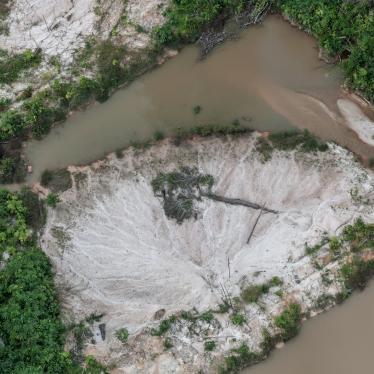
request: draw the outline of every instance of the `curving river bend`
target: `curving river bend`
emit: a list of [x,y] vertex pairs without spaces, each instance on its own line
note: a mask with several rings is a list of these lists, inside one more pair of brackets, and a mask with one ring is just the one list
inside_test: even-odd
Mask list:
[[[347,96],[341,89],[342,79],[339,69],[320,61],[315,41],[304,33],[292,27],[278,16],[269,16],[263,24],[250,28],[240,34],[238,40],[228,42],[216,50],[203,62],[197,63],[198,52],[196,47],[187,47],[177,56],[160,67],[138,79],[128,87],[119,91],[105,104],[97,104],[85,111],[73,114],[64,125],[56,126],[47,137],[40,141],[34,140],[27,145],[26,154],[35,171],[29,181],[36,181],[44,169],[91,162],[116,149],[125,147],[131,141],[149,139],[157,129],[167,134],[179,127],[191,127],[199,124],[218,123],[229,123],[236,120],[255,129],[266,131],[287,130],[295,127],[306,128],[325,139],[333,140],[349,148],[364,158],[374,156],[373,148],[363,143],[353,131],[344,125],[336,101]],[[198,105],[203,109],[198,115],[194,114],[193,108]]]

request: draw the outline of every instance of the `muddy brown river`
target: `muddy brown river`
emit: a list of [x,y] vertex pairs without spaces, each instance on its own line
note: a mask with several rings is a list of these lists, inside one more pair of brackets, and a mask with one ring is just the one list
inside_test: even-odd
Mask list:
[[263,363],[243,371],[242,374],[368,374],[374,372],[373,340],[374,332],[374,281],[365,291],[353,295],[347,302],[305,323],[299,336],[285,345],[282,349],[276,351]]
[[[255,129],[277,131],[296,127],[306,128],[325,139],[332,139],[366,157],[374,155],[373,149],[361,142],[355,133],[337,120],[338,112],[336,100],[345,96],[340,88],[342,78],[339,69],[318,59],[318,52],[315,41],[304,33],[292,27],[278,16],[271,16],[266,19],[263,25],[250,28],[240,34],[238,40],[228,42],[218,48],[203,62],[197,62],[198,49],[192,46],[183,49],[181,53],[160,67],[145,75],[126,88],[119,91],[105,104],[97,104],[85,111],[73,114],[64,125],[55,127],[48,136],[41,141],[33,141],[28,144],[26,154],[35,171],[29,181],[36,181],[45,168],[65,167],[70,164],[85,163],[101,157],[106,153],[125,146],[130,142],[150,138],[157,129],[167,134],[179,127],[190,127],[198,124],[227,123],[238,119],[243,123]],[[203,109],[198,115],[194,114],[193,108],[198,105]]]

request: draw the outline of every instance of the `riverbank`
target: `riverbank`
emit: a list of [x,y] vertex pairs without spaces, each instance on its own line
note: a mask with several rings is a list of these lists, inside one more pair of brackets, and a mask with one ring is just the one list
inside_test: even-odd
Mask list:
[[[73,187],[60,194],[61,202],[51,213],[41,243],[43,249],[52,260],[66,315],[76,320],[93,313],[103,315],[100,321],[92,325],[95,344],[87,342],[85,352],[125,372],[144,372],[158,369],[165,373],[218,370],[217,365],[227,366],[237,356],[239,347],[246,346],[254,363],[259,359],[264,327],[272,336],[283,333],[276,323],[276,317],[293,304],[299,305],[303,314],[312,314],[327,309],[346,296],[347,289],[340,269],[351,258],[349,241],[345,241],[345,228],[352,224],[352,233],[357,229],[355,221],[360,216],[367,222],[374,222],[372,205],[373,191],[373,174],[359,165],[348,151],[331,144],[324,152],[287,138],[270,138],[270,144],[284,149],[296,144],[298,151],[272,149],[265,139],[255,133],[238,137],[196,138],[175,145],[168,139],[145,150],[130,149],[86,167],[70,167]],[[214,179],[213,192],[227,197],[248,200],[278,211],[262,215],[255,225],[260,211],[241,206],[233,206],[203,198],[196,201],[194,217],[180,224],[164,215],[162,201],[152,192],[152,181],[158,174],[181,170],[186,166],[196,169],[201,175],[210,174]],[[118,332],[124,329],[130,334],[124,343],[118,337]],[[370,242],[357,253],[372,253]],[[335,246],[337,237],[341,246]]]
[[[143,143],[159,134],[170,136],[197,126],[214,124],[223,125],[235,123],[261,131],[277,132],[299,128],[308,130],[325,140],[334,141],[354,151],[366,164],[374,155],[374,149],[361,140],[354,131],[349,128],[337,104],[340,99],[351,101],[351,97],[340,89],[343,79],[338,69],[319,60],[315,40],[303,32],[294,29],[279,16],[268,16],[261,25],[254,26],[241,32],[237,40],[227,42],[209,55],[203,62],[197,62],[199,54],[198,47],[187,46],[175,57],[158,68],[140,77],[128,87],[115,93],[107,103],[91,106],[90,110],[73,114],[64,125],[55,128],[41,141],[30,141],[24,151],[33,167],[33,172],[28,178],[29,183],[37,182],[43,170],[66,167],[70,164],[88,163],[108,153],[131,144]],[[271,58],[275,52],[278,56],[277,60]]]
[[[88,102],[95,100],[104,101],[118,87],[130,81],[150,68],[166,59],[161,57],[163,48],[197,40],[201,32],[203,35],[200,44],[219,36],[218,41],[230,38],[230,30],[225,28],[226,21],[235,14],[235,19],[240,27],[259,22],[270,9],[269,2],[253,2],[239,1],[236,9],[234,5],[225,7],[218,1],[212,12],[198,1],[193,5],[171,4],[156,1],[145,4],[138,0],[133,0],[124,5],[104,2],[96,6],[90,3],[85,4],[86,8],[80,8],[79,2],[70,9],[61,8],[59,13],[40,7],[40,2],[35,1],[33,13],[24,16],[28,19],[33,20],[31,34],[16,47],[23,48],[39,38],[47,44],[46,55],[52,53],[57,39],[66,33],[71,32],[65,41],[75,40],[69,48],[77,48],[84,44],[84,49],[74,54],[73,60],[65,60],[69,53],[64,50],[63,64],[50,55],[51,65],[43,74],[48,78],[40,88],[29,84],[24,88],[21,83],[27,83],[27,74],[21,74],[14,87],[21,85],[22,89],[16,99],[5,96],[0,106],[2,111],[0,127],[5,131],[0,138],[5,141],[31,131],[36,138],[44,137],[49,131],[53,123],[65,120],[67,115]],[[1,172],[3,183],[11,183],[20,179],[24,174],[25,169],[18,153],[14,157],[15,149],[11,153],[5,146]],[[2,36],[6,45],[10,48],[18,34],[16,19],[22,15],[22,8],[19,1],[11,4],[9,15],[10,25],[9,35]],[[15,56],[15,61],[22,60],[22,65],[28,72],[28,61],[38,69],[40,62],[40,52],[29,54],[26,49],[25,55]],[[353,12],[354,17],[364,11],[364,5],[345,5],[347,12]],[[75,14],[79,10],[88,20],[87,29],[83,32]],[[341,57],[343,52],[325,43],[323,47],[330,53]],[[294,8],[287,4],[282,4],[282,10],[291,20]],[[207,16],[198,21],[190,14],[196,8]],[[320,38],[320,29],[308,30]],[[333,14],[337,6],[329,4],[328,8]],[[350,127],[359,133],[362,127],[356,125]],[[356,152],[349,143],[339,142]],[[366,162],[372,156],[365,152],[364,158]],[[37,74],[34,82],[44,82]],[[10,87],[5,86],[7,94],[13,91]],[[302,26],[305,19],[296,19]],[[74,33],[79,31],[80,37],[74,38]],[[48,10],[48,18],[43,14]],[[171,56],[167,50],[165,56]],[[210,46],[217,45],[213,41]],[[27,62],[24,67],[23,60]],[[364,77],[361,81],[366,82]]]

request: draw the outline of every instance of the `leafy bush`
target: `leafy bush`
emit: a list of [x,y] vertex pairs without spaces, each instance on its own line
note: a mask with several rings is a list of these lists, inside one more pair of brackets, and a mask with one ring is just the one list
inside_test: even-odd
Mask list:
[[30,188],[24,186],[19,193],[19,197],[25,209],[25,223],[34,230],[38,231],[44,226],[46,219],[46,211],[43,202],[36,193],[32,192]]
[[54,193],[49,193],[46,199],[46,204],[49,206],[53,208],[55,208],[60,201],[60,199],[58,195]]
[[155,132],[153,137],[155,137],[153,138],[157,141],[163,140],[165,138],[165,134],[161,131],[159,130]]
[[166,11],[166,23],[154,30],[154,39],[157,45],[163,45],[190,42],[195,41],[203,29],[218,17],[227,18],[232,14],[240,12],[248,1],[246,0],[212,0],[208,1],[204,0],[173,0]]
[[4,111],[9,108],[9,107],[11,104],[11,99],[7,98],[0,98],[0,112]]
[[241,295],[242,299],[247,303],[256,303],[260,297],[264,294],[268,293],[269,289],[269,287],[265,284],[261,284],[263,285],[251,285],[247,287],[242,290]]
[[281,334],[282,340],[286,341],[297,335],[299,331],[301,324],[302,316],[300,304],[292,303],[278,316],[275,319],[275,325],[282,330]]
[[214,320],[214,316],[212,312],[211,311],[207,311],[203,313],[198,317],[201,319],[201,320],[209,323],[213,321]]
[[155,195],[161,197],[163,200],[163,207],[167,217],[176,219],[177,223],[182,223],[184,220],[192,218],[196,213],[194,207],[193,201],[195,198],[196,192],[204,188],[210,190],[214,182],[214,178],[210,175],[200,174],[197,169],[187,167],[183,167],[180,171],[176,171],[168,173],[159,173],[151,182]]
[[165,349],[167,350],[173,347],[173,345],[172,341],[170,337],[166,337],[163,344]]
[[43,171],[40,182],[42,186],[51,189],[51,191],[55,193],[60,192],[66,191],[72,187],[72,182],[70,172],[66,169],[58,169],[53,171],[49,170]]
[[271,287],[275,287],[280,286],[284,283],[283,282],[280,278],[275,276],[265,283],[257,285],[250,285],[244,288],[241,292],[241,296],[245,303],[256,303],[262,295],[267,294],[269,291]]
[[169,317],[169,318],[162,321],[157,329],[152,329],[151,331],[151,335],[156,336],[160,336],[164,335],[167,331],[169,331],[172,326],[175,322],[176,320],[176,316],[173,315]]
[[231,355],[225,358],[224,363],[219,369],[219,374],[225,374],[238,373],[241,369],[259,362],[261,359],[260,355],[251,351],[247,345],[244,342],[240,347],[235,349],[231,350]]
[[14,110],[9,110],[5,112],[0,116],[0,140],[4,141],[17,136],[21,135],[24,130],[26,126],[23,116],[18,111]]
[[238,312],[236,312],[231,315],[231,320],[234,325],[241,326],[246,322],[246,318],[245,315]]
[[216,347],[216,342],[214,341],[205,341],[204,343],[204,347],[205,351],[209,352],[214,350]]
[[38,49],[34,51],[27,50],[19,54],[10,54],[4,50],[0,50],[0,83],[9,84],[17,80],[21,73],[23,71],[39,65],[42,59],[41,51],[42,50]]
[[374,274],[374,260],[365,260],[357,255],[355,255],[352,260],[345,263],[341,268],[341,272],[343,279],[345,287],[350,291],[351,291],[357,288],[359,289],[363,289]]
[[126,328],[122,328],[118,330],[117,330],[115,334],[115,335],[122,343],[126,343],[128,341],[129,333],[127,329]]
[[318,151],[325,152],[328,148],[327,144],[322,142],[316,137],[307,130],[303,131],[288,131],[270,134],[269,139],[273,147],[277,149],[284,150],[289,150],[298,149],[304,152],[314,152]]

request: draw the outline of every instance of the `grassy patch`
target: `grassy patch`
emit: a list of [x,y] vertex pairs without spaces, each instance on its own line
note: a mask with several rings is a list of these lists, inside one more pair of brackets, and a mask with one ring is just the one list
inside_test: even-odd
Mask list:
[[208,340],[210,341],[205,341],[204,344],[204,349],[206,352],[210,352],[214,350],[215,350],[216,346],[216,342],[214,341]]
[[357,288],[360,289],[364,289],[368,282],[374,274],[374,260],[365,260],[356,254],[352,259],[346,262],[341,268],[341,274],[343,278],[344,284],[347,290],[351,291]]
[[67,169],[60,169],[56,170],[46,170],[42,173],[40,182],[42,186],[51,189],[51,191],[55,193],[60,192],[66,191],[72,187],[72,181],[70,173]]
[[213,0],[209,1],[203,0],[173,0],[165,12],[166,22],[161,26],[156,28],[153,34],[154,39],[156,44],[160,46],[167,45],[174,45],[182,43],[191,42],[195,41],[203,30],[211,24],[218,18],[222,20],[228,19],[231,15],[240,13],[248,2],[247,0]]
[[231,316],[231,321],[234,325],[241,326],[245,324],[246,323],[246,319],[245,315],[238,312],[234,312]]
[[9,84],[17,80],[22,72],[31,68],[35,67],[39,65],[42,59],[41,50],[34,50],[36,51],[27,50],[19,54],[11,54],[4,50],[0,50],[0,84]]
[[46,204],[51,207],[54,208],[55,208],[60,201],[61,201],[58,195],[54,193],[49,193],[46,199]]
[[256,148],[262,157],[262,160],[265,162],[271,159],[274,148],[275,149],[286,151],[294,150],[307,153],[324,152],[328,150],[328,145],[313,135],[307,130],[302,131],[288,131],[270,134],[268,138],[259,137],[256,144]]
[[156,328],[151,329],[151,335],[156,336],[161,336],[168,332],[177,319],[175,315],[171,315],[168,319],[163,320],[158,327],[158,328],[154,329]]
[[288,306],[280,315],[275,318],[275,324],[281,331],[281,336],[284,341],[287,341],[298,334],[299,330],[300,330],[302,317],[301,308],[299,304],[293,303]]
[[261,356],[257,353],[252,352],[244,342],[239,348],[233,349],[231,350],[231,354],[224,359],[224,364],[220,366],[219,371],[220,374],[225,374],[238,373],[242,369],[248,366],[252,365],[261,361]]
[[250,285],[246,287],[242,290],[241,295],[242,298],[245,303],[255,303],[259,300],[261,296],[268,293],[271,287],[275,287],[280,286],[284,283],[283,282],[279,277],[273,277],[272,279],[265,283],[257,285]]
[[116,337],[123,343],[127,343],[129,335],[129,333],[127,329],[126,328],[122,328],[118,330],[117,330],[115,334]]

